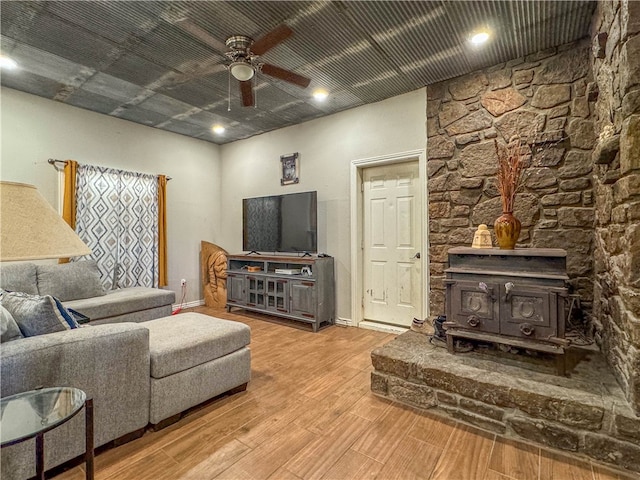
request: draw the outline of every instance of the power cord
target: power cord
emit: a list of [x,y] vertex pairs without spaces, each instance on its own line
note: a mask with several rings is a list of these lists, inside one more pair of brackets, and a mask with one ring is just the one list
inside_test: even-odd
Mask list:
[[172,312],[172,315],[176,315],[176,314],[180,313],[184,305],[184,301],[186,297],[187,288],[186,284],[183,284],[181,288],[182,290],[182,294],[179,306],[176,310]]

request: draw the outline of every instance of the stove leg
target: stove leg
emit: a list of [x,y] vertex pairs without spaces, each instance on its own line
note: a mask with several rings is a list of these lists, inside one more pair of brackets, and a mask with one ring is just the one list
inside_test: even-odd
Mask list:
[[447,334],[446,333],[447,343],[447,348],[448,352],[454,354],[455,352],[454,342],[454,338],[453,335]]

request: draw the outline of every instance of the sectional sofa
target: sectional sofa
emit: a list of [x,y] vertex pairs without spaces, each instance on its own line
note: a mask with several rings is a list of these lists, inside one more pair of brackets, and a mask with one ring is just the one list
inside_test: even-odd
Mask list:
[[[0,285],[3,289],[42,295],[56,294],[65,299],[64,303],[91,318],[88,326],[11,340],[2,344],[0,352],[0,392],[3,397],[42,387],[70,386],[82,389],[94,402],[94,443],[96,447],[138,436],[149,426],[161,427],[178,419],[188,409],[225,392],[234,393],[245,389],[250,377],[250,330],[246,325],[195,313],[169,316],[175,293],[156,289],[133,288],[101,294],[95,280],[96,266],[90,263],[79,266],[22,264],[1,268]],[[78,415],[69,422],[45,434],[45,468],[50,469],[84,453],[84,415]],[[34,476],[34,444],[33,440],[2,449],[1,476],[3,480],[25,479]]]

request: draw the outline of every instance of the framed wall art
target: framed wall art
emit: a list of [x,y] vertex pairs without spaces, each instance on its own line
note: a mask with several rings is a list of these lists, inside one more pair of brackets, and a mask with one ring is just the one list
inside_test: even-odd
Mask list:
[[283,155],[280,157],[281,165],[281,185],[286,185],[299,183],[299,155],[298,152],[290,154]]

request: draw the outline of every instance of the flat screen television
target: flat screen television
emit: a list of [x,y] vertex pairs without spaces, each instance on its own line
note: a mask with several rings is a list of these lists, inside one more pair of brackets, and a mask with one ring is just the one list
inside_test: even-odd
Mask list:
[[259,252],[278,252],[287,253],[300,252],[317,253],[317,191],[243,199],[243,250]]

